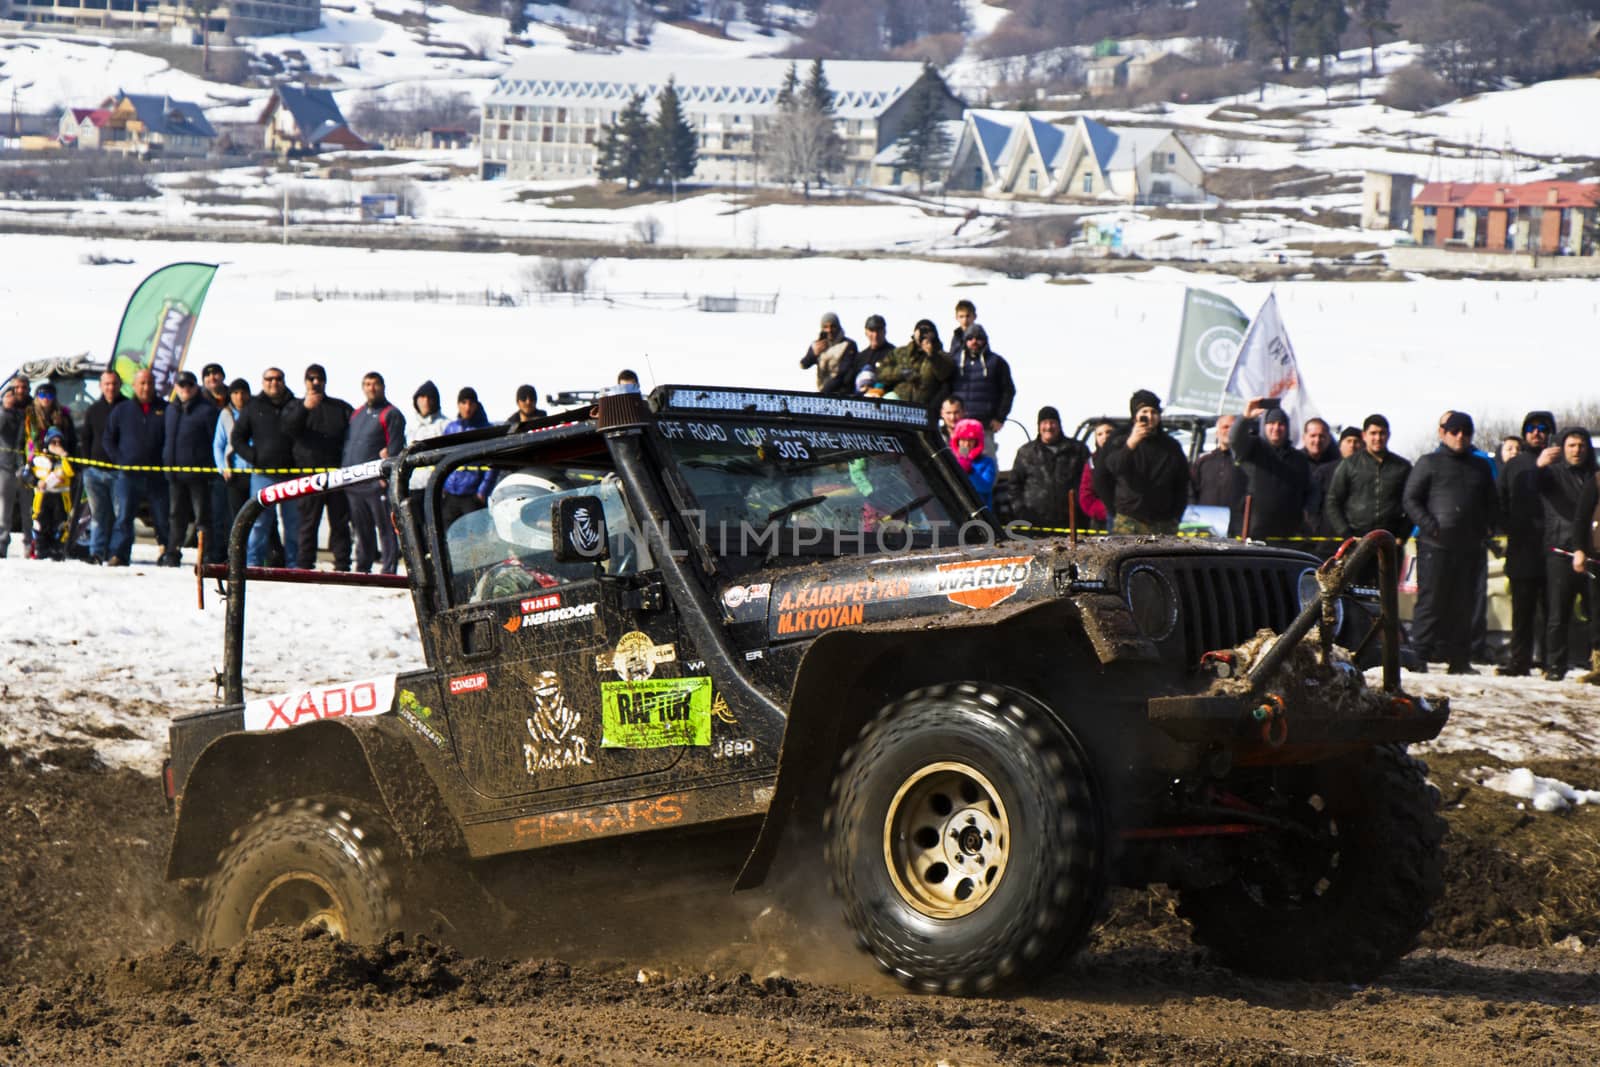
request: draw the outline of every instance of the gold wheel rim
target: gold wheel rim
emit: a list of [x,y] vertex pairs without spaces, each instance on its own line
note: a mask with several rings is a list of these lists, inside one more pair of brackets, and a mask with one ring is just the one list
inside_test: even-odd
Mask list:
[[247,920],[246,932],[251,933],[269,926],[282,924],[299,926],[308,923],[319,926],[338,939],[347,940],[349,935],[349,924],[343,905],[330,884],[318,875],[305,871],[292,871],[278,876],[256,897]]
[[883,857],[894,888],[908,905],[930,918],[953,919],[973,913],[993,896],[1005,873],[1011,842],[1008,817],[1002,799],[988,778],[969,764],[942,760],[919,769],[904,781],[889,804],[883,830]]

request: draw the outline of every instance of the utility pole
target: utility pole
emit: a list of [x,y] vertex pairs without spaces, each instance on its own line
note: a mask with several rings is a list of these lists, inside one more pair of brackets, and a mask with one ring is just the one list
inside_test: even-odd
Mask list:
[[281,244],[287,246],[288,209],[289,201],[289,190],[286,182],[283,187],[283,194],[281,220]]

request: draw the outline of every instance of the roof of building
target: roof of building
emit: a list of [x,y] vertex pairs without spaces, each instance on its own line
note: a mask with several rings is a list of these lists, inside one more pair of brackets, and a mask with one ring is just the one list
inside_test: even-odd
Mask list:
[[216,137],[216,132],[197,104],[175,100],[170,97],[144,94],[131,94],[119,90],[115,103],[125,100],[132,105],[139,121],[148,132],[166,135],[183,135],[210,138]]
[[[511,103],[536,98],[621,105],[637,92],[652,100],[672,78],[687,111],[705,113],[748,113],[773,108],[791,65],[804,82],[808,64],[785,59],[722,59],[644,54],[603,55],[538,50],[514,63],[496,83],[487,101],[495,103]],[[834,96],[836,117],[848,119],[872,118],[882,113],[922,76],[923,66],[918,62],[837,60],[824,63],[824,72]]]
[[289,111],[303,139],[312,146],[327,139],[348,125],[330,90],[284,84],[276,87],[276,94],[283,107]]
[[1484,208],[1501,207],[1600,207],[1600,184],[1568,181],[1542,181],[1527,183],[1473,183],[1451,182],[1427,183],[1412,200],[1413,206],[1438,206]]
[[74,108],[70,110],[74,123],[81,125],[87,118],[94,126],[99,127],[103,126],[110,113],[109,108]]
[[[890,143],[873,157],[873,165],[886,166],[901,166],[904,147],[903,140]],[[960,138],[962,131],[962,120],[943,120],[939,124],[944,131],[950,145],[954,146]]]
[[1106,55],[1090,59],[1085,65],[1091,69],[1114,69],[1131,61],[1133,57],[1126,55]]

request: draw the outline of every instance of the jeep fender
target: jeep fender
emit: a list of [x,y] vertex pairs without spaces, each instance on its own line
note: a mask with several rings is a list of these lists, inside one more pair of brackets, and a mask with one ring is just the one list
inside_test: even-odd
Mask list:
[[[936,683],[990,679],[1032,692],[1027,672],[1010,669],[1038,653],[1025,651],[1014,638],[1023,628],[1060,635],[1060,642],[1045,667],[1045,674],[1068,670],[1096,670],[1115,659],[1143,659],[1147,642],[1127,639],[1126,626],[1114,616],[1116,608],[1127,614],[1118,597],[1084,597],[1089,606],[1068,599],[902,620],[825,633],[810,645],[796,671],[772,801],[756,841],[735,883],[736,891],[760,886],[777,854],[785,826],[816,808],[819,815],[837,759],[871,717],[906,692]],[[1046,694],[1034,692],[1048,707]]]
[[407,730],[394,716],[326,719],[287,730],[265,733],[231,733],[218,738],[204,748],[187,778],[179,804],[166,875],[169,880],[207,876],[233,831],[266,806],[297,797],[333,794],[367,801],[385,811],[404,846],[413,857],[465,849],[463,834],[418,755]]

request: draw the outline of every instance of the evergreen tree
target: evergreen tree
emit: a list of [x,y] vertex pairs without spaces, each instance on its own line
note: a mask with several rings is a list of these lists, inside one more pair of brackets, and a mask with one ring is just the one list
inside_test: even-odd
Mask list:
[[776,99],[776,106],[780,112],[789,112],[793,110],[797,103],[800,86],[796,65],[791,63],[786,73],[784,82]]
[[1337,54],[1341,37],[1349,25],[1349,14],[1345,6],[1345,0],[1293,0],[1294,45],[1300,57],[1315,57],[1320,67],[1325,68],[1327,54]]
[[816,127],[817,149],[812,175],[820,185],[826,175],[840,171],[845,163],[845,146],[835,127],[835,109],[834,94],[827,81],[823,61],[819,58],[814,60],[808,74],[801,98],[802,109],[821,121],[812,123]]
[[898,141],[900,166],[917,174],[919,193],[923,188],[929,176],[941,174],[948,160],[951,144],[950,134],[944,125],[942,81],[930,63],[925,62],[922,76],[913,88],[908,101],[905,130]]
[[1376,76],[1379,72],[1376,57],[1376,49],[1377,39],[1380,34],[1395,34],[1400,28],[1399,24],[1389,19],[1390,0],[1357,0],[1355,11],[1357,21],[1367,37],[1371,60],[1371,73]]
[[622,180],[628,189],[648,179],[647,169],[652,127],[644,109],[645,100],[642,94],[634,94],[615,121],[602,129],[596,146],[599,176],[605,180]]
[[658,95],[658,112],[656,120],[649,132],[650,147],[648,153],[647,174],[651,181],[681,181],[691,176],[697,164],[697,135],[683,114],[680,98],[672,78]]
[[1270,45],[1270,54],[1277,57],[1284,73],[1290,72],[1294,45],[1294,0],[1248,0],[1249,27],[1251,36]]

